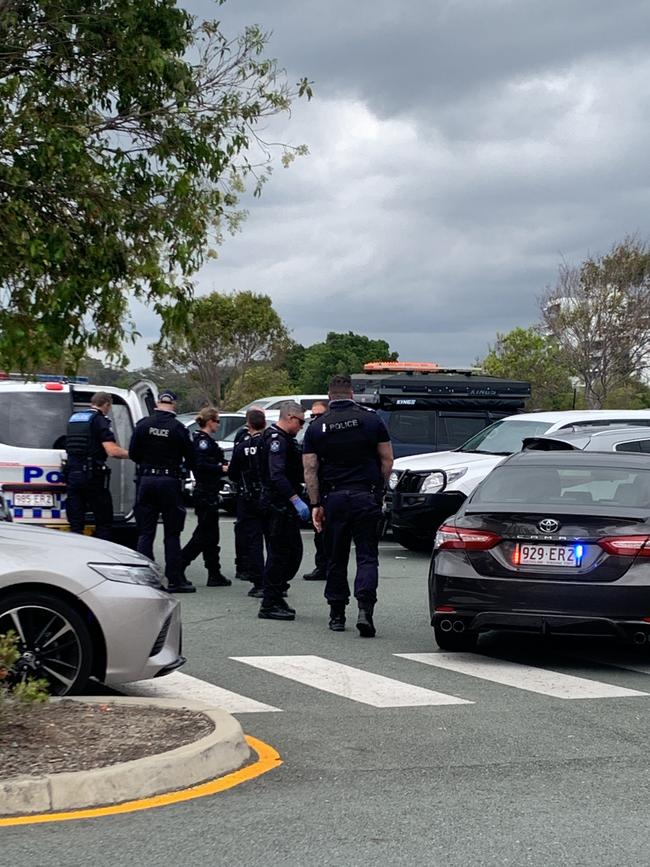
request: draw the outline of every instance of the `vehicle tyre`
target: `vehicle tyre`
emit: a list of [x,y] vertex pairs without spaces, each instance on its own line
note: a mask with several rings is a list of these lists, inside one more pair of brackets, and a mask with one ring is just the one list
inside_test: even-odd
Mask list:
[[393,538],[403,547],[411,551],[426,552],[430,552],[433,546],[433,537],[429,538],[425,538],[417,536],[410,531],[393,528]]
[[55,596],[42,592],[17,591],[0,599],[0,635],[12,631],[16,633],[21,657],[14,667],[11,679],[16,680],[28,678],[45,678],[48,682],[51,695],[79,694],[85,686],[92,671],[93,646],[90,633],[82,617],[71,605]]
[[465,651],[473,651],[476,647],[478,637],[478,633],[474,631],[464,631],[459,633],[454,631],[443,631],[438,623],[433,626],[435,640],[439,648],[444,651],[458,652]]

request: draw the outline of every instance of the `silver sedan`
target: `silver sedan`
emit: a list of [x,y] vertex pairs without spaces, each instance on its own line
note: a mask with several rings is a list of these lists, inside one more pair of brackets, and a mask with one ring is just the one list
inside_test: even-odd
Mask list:
[[94,538],[2,522],[0,526],[0,635],[12,631],[17,635],[21,655],[13,676],[46,678],[54,695],[80,693],[91,677],[107,684],[116,684],[161,676],[181,666],[186,661],[181,655],[180,603],[163,588],[163,577],[156,565],[145,557],[126,548]]

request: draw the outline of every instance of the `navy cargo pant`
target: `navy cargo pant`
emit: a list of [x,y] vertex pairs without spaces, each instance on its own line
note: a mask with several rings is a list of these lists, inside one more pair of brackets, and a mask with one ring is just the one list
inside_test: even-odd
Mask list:
[[67,486],[66,513],[71,532],[83,534],[86,520],[86,513],[90,512],[94,515],[95,527],[95,537],[106,540],[110,540],[113,520],[113,505],[108,483],[110,476],[108,470],[101,473],[89,474],[83,470],[71,469],[67,476]]
[[237,515],[235,527],[235,544],[237,572],[247,577],[257,589],[262,588],[262,579],[264,568],[265,515],[259,503],[254,499],[239,494],[237,501]]
[[297,573],[302,559],[303,549],[298,516],[293,506],[289,504],[285,506],[270,506],[267,515],[267,558],[263,578],[263,608],[282,602],[282,592]]
[[139,533],[137,551],[153,560],[153,544],[159,517],[162,517],[164,531],[165,573],[170,584],[179,584],[183,577],[180,537],[185,522],[186,510],[183,502],[181,480],[170,476],[141,476],[138,482],[135,510],[136,521]]
[[348,603],[350,596],[347,572],[352,540],[354,541],[356,553],[356,574],[354,584],[354,594],[360,606],[375,604],[377,597],[378,575],[378,527],[382,512],[374,493],[364,490],[333,490],[324,497],[325,521],[324,529],[327,558],[326,584],[324,594],[329,603]]
[[204,490],[197,486],[194,493],[194,506],[197,524],[190,540],[182,549],[181,554],[184,569],[191,564],[201,553],[209,577],[217,577],[221,574],[220,557],[219,497],[218,491]]

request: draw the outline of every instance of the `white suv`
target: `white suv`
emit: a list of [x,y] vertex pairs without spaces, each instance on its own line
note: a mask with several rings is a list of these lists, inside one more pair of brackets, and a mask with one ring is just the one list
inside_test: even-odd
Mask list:
[[436,530],[444,520],[455,513],[466,498],[494,467],[511,454],[521,450],[523,438],[540,436],[561,430],[572,431],[591,427],[639,425],[650,426],[650,410],[594,410],[577,411],[524,413],[501,419],[478,433],[456,450],[408,456],[395,461],[384,508],[396,540],[405,547],[414,550],[430,550]]

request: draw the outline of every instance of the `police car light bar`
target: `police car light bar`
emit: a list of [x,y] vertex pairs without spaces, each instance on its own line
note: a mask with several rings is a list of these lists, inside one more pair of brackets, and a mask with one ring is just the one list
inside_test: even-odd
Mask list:
[[89,378],[85,376],[67,376],[55,374],[30,374],[8,373],[0,370],[0,381],[32,382],[54,382],[66,384],[88,384]]
[[391,373],[431,373],[435,374],[456,373],[468,374],[481,372],[481,368],[476,367],[458,368],[444,368],[434,362],[399,362],[377,361],[364,364],[364,373],[378,373],[382,372]]

